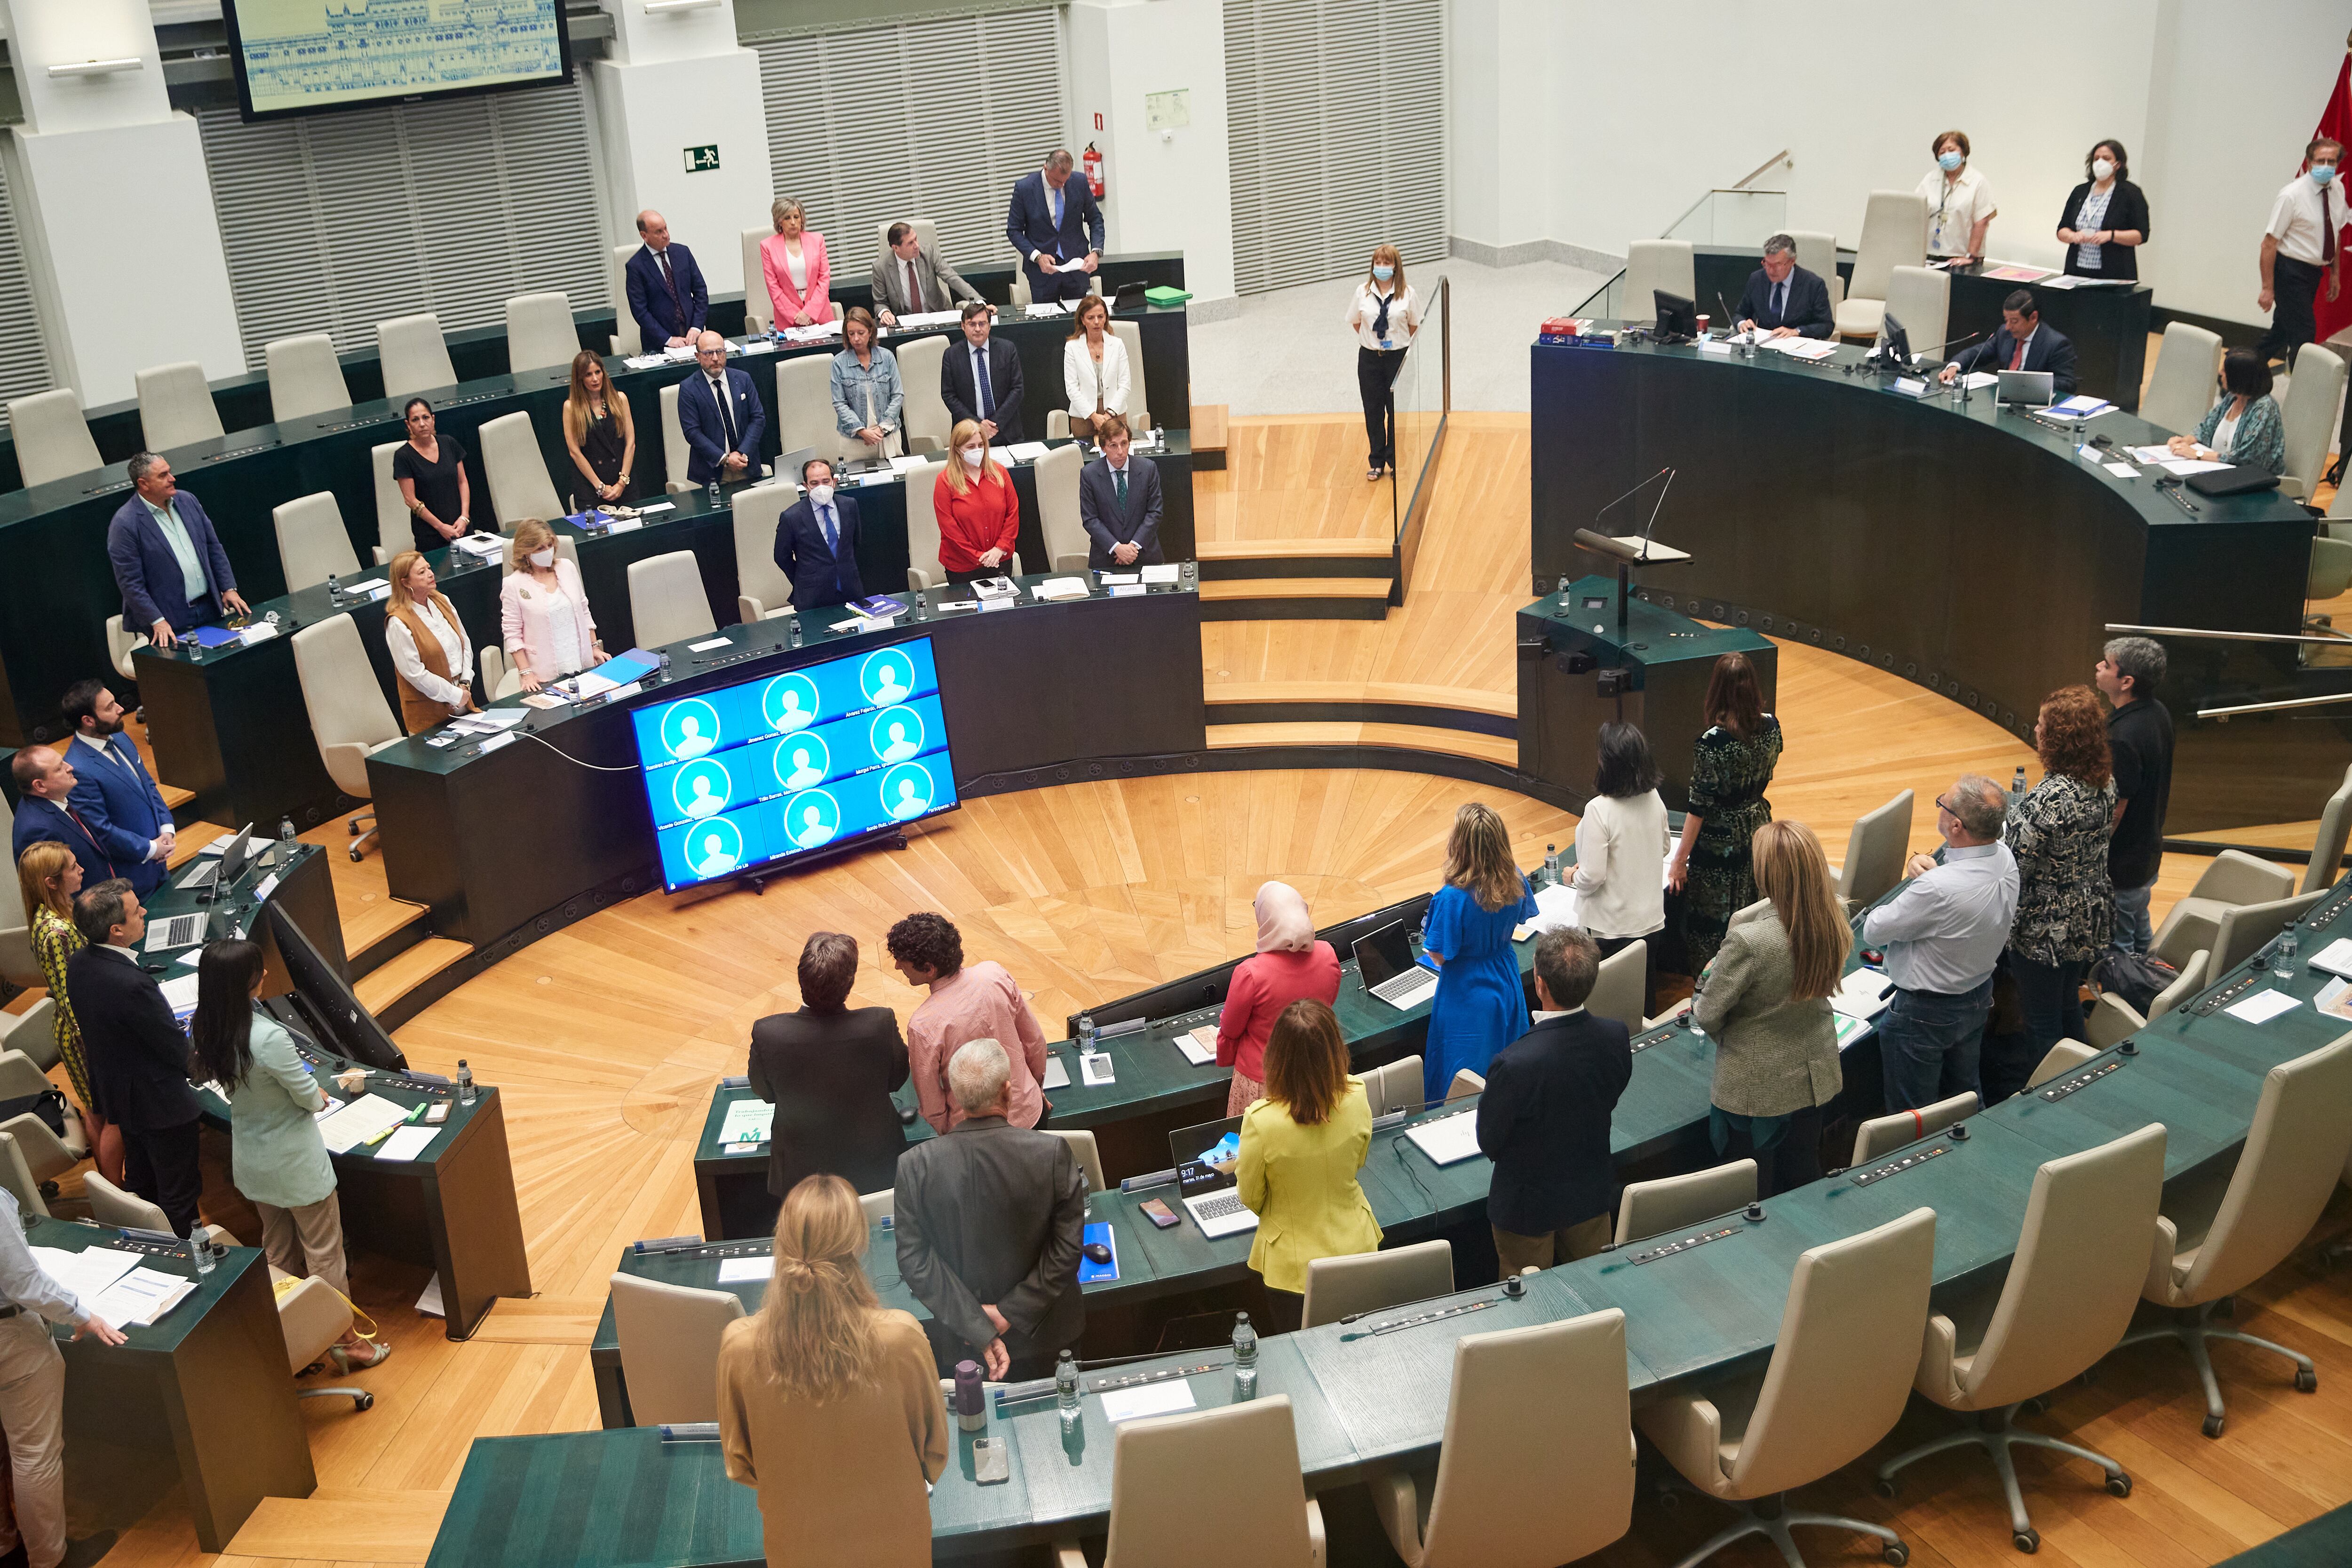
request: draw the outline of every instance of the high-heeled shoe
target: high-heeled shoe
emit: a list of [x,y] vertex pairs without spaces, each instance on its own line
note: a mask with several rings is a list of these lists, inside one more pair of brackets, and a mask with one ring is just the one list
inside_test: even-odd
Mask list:
[[328,1356],[339,1375],[347,1375],[352,1372],[367,1370],[381,1364],[392,1352],[391,1344],[381,1342],[361,1341],[350,1343],[338,1343],[329,1348]]

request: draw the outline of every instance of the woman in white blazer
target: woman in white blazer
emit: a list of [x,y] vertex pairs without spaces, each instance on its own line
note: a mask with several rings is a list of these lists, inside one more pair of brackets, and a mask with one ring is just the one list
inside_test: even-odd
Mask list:
[[1108,304],[1100,295],[1087,295],[1078,305],[1073,332],[1066,344],[1064,370],[1072,434],[1098,441],[1098,425],[1108,416],[1127,414],[1130,380],[1129,360],[1125,342],[1109,330]]
[[553,531],[545,522],[528,519],[516,526],[514,570],[501,583],[502,642],[526,692],[536,692],[544,685],[601,664],[606,657],[596,640],[594,625],[576,564],[558,555]]

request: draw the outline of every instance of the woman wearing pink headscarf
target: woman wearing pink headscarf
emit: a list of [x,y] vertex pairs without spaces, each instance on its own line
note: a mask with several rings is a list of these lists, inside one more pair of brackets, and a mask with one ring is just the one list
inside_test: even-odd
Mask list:
[[1336,1003],[1340,979],[1339,963],[1330,943],[1317,940],[1307,904],[1297,890],[1280,881],[1267,881],[1258,890],[1254,904],[1257,925],[1256,954],[1236,966],[1218,1025],[1217,1063],[1234,1068],[1226,1116],[1236,1117],[1264,1096],[1263,1055],[1276,1018],[1293,1001],[1312,998],[1328,1006]]

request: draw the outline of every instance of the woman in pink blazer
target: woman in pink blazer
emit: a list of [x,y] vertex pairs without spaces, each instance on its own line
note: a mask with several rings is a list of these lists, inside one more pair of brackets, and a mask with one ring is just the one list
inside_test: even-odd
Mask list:
[[775,234],[761,243],[762,269],[773,312],[773,326],[778,330],[832,322],[836,313],[829,296],[829,273],[824,239],[821,234],[804,231],[804,212],[799,201],[779,197],[771,207]]
[[596,640],[594,625],[576,564],[558,555],[554,531],[544,521],[527,520],[517,525],[514,540],[514,569],[501,583],[502,643],[520,676],[524,692],[536,692],[544,685],[601,664],[607,657]]

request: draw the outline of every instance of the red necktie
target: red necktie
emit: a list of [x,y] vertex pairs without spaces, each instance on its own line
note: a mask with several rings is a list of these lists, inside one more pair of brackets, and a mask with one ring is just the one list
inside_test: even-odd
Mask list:
[[2013,371],[2022,369],[2022,363],[2026,352],[2026,341],[2018,339],[2010,368]]
[[924,313],[928,307],[914,263],[910,260],[906,263],[910,293],[915,313]]
[[677,280],[665,250],[656,255],[673,303],[674,321],[681,335],[686,326],[682,300]]
[[78,828],[81,830],[100,859],[106,861],[110,877],[116,875],[113,866],[96,839],[71,807],[68,805],[62,807]]

